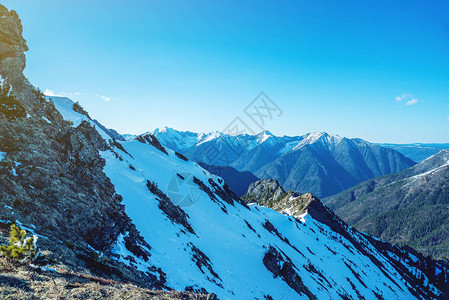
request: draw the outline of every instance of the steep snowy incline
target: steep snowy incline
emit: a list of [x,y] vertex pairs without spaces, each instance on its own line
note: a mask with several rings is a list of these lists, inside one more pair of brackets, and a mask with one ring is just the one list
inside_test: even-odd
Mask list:
[[[71,99],[66,97],[50,96],[46,96],[47,101],[53,101],[56,108],[61,114],[65,120],[69,120],[73,122],[72,127],[77,127],[83,122],[87,122],[93,127],[94,127],[101,136],[101,137],[107,141],[113,139],[108,133],[101,129],[99,125],[92,120],[89,116],[78,104],[74,103]],[[80,110],[76,111],[75,112],[74,107],[79,107]]]
[[[139,271],[152,273],[167,288],[213,292],[221,299],[334,299],[361,298],[408,299],[443,295],[429,282],[434,282],[434,278],[428,278],[417,268],[416,273],[428,284],[416,285],[415,278],[404,273],[387,253],[382,253],[364,236],[333,219],[331,213],[314,208],[301,221],[266,208],[255,205],[247,206],[231,193],[221,178],[214,176],[180,154],[163,147],[154,136],[147,134],[133,141],[117,142],[109,149],[100,153],[106,161],[105,172],[123,199],[126,212],[150,247],[147,254],[140,255],[128,247],[126,234],[119,237],[113,249],[115,259],[135,268]],[[443,275],[448,272],[443,267]]]

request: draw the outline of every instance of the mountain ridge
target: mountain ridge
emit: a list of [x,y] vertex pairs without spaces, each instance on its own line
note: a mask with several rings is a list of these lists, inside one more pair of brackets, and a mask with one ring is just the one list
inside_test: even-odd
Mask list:
[[402,244],[408,244],[427,254],[436,256],[449,254],[445,247],[448,234],[446,228],[446,208],[449,203],[449,187],[447,183],[449,176],[449,150],[443,150],[410,168],[395,174],[387,175],[369,180],[336,195],[324,199],[325,203],[350,224],[373,235],[391,242]]
[[190,159],[212,165],[231,166],[240,171],[249,171],[260,178],[276,178],[286,189],[293,189],[303,193],[310,192],[320,197],[328,196],[339,192],[367,179],[386,174],[395,173],[411,166],[415,163],[394,150],[376,145],[360,139],[350,139],[322,132],[310,133],[300,136],[275,136],[265,131],[255,135],[244,134],[235,136],[217,132],[207,134],[177,131],[169,127],[162,130],[157,129],[152,132],[163,144],[183,154]]

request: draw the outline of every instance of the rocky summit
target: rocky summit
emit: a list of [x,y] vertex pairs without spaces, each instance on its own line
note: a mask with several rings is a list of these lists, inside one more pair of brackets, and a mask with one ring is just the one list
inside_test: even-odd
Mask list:
[[246,194],[241,198],[248,203],[256,202],[259,205],[271,208],[281,213],[290,215],[297,218],[301,218],[304,213],[306,213],[309,204],[313,201],[320,201],[310,193],[302,194],[293,191],[293,190],[286,192],[276,179],[264,179],[251,184]]
[[[46,97],[24,77],[26,43],[22,36],[22,27],[17,14],[0,5],[0,73],[1,77],[0,114],[0,297],[15,299],[51,298],[248,299],[448,299],[448,269],[445,261],[431,260],[412,249],[394,246],[347,226],[316,198],[309,194],[285,193],[275,181],[254,185],[248,203],[236,196],[222,178],[212,174],[184,155],[166,146],[150,133],[126,139],[97,122],[77,103],[65,97]],[[288,213],[289,206],[291,215],[279,213],[266,205]],[[272,199],[281,199],[279,209]]]

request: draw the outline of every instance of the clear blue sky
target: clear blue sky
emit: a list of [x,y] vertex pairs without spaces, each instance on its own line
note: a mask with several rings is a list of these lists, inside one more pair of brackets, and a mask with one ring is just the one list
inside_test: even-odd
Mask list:
[[1,3],[19,13],[30,50],[27,54],[26,76],[37,86],[76,99],[100,122],[123,133],[140,133],[163,125],[183,130],[204,131],[221,130],[237,116],[244,116],[243,109],[261,90],[270,96],[284,112],[281,117],[269,123],[267,129],[278,135],[298,135],[313,131],[324,131],[350,137],[359,137],[375,142],[449,142],[449,1],[315,1],[116,1],[6,0]]

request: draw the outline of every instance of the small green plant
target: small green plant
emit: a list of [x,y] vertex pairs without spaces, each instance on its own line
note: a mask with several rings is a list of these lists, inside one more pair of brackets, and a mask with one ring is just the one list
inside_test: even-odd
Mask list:
[[4,83],[0,85],[0,114],[3,114],[7,119],[11,120],[19,118],[23,118],[27,115],[25,107],[18,101],[16,99],[13,94],[11,90],[11,86],[7,85],[8,84]]
[[34,245],[34,240],[32,237],[26,238],[26,231],[13,224],[11,227],[9,242],[9,245],[0,245],[0,253],[6,256],[6,257],[13,258],[18,260],[22,260],[26,258],[34,259],[36,255],[36,251]]

